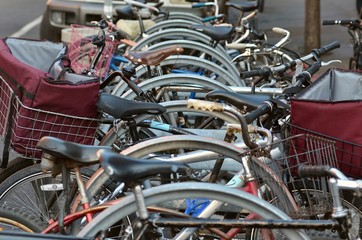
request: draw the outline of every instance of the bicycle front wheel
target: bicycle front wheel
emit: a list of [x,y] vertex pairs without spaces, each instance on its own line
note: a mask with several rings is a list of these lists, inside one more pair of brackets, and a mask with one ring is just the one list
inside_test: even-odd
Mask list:
[[[224,208],[220,209],[224,212],[236,212],[240,213],[241,218],[253,213],[257,214],[261,219],[287,220],[291,219],[284,212],[261,199],[248,193],[235,189],[225,187],[220,185],[205,183],[174,183],[143,190],[145,201],[147,207],[152,207],[156,206],[165,209],[166,207],[169,209],[165,215],[170,216],[170,213],[179,213],[183,210],[187,198],[209,200],[216,200],[224,203]],[[112,206],[101,213],[91,222],[82,229],[78,236],[85,237],[105,236],[108,231],[122,219],[137,212],[137,208],[134,195],[132,194],[122,199],[120,203]],[[304,232],[299,230],[282,229],[283,234],[290,239],[308,239]],[[177,234],[179,228],[173,227],[170,231],[164,228],[146,232],[156,232],[163,235],[166,238],[163,234],[170,233]],[[200,229],[196,232],[200,236],[215,236],[215,233],[223,230],[214,230],[210,233],[205,233],[204,229]],[[223,214],[218,215],[212,217],[219,217]],[[162,214],[157,217],[164,217]],[[162,212],[165,213],[164,209]]]

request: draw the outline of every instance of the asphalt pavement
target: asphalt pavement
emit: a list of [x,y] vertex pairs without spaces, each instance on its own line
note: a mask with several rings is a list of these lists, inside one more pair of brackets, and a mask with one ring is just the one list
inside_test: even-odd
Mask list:
[[[275,43],[282,37],[271,30],[274,27],[279,27],[287,29],[291,32],[291,41],[285,46],[288,48],[300,54],[304,54],[304,32],[306,27],[305,24],[305,0],[265,0],[264,12],[258,13],[258,24],[260,31],[264,31],[267,34],[269,43]],[[327,61],[337,59],[342,61],[342,63],[330,65],[329,67],[334,67],[348,69],[349,63],[349,59],[353,52],[351,43],[350,42],[351,39],[347,32],[347,28],[338,25],[332,26],[322,26],[322,20],[347,19],[358,18],[357,12],[355,6],[356,5],[355,0],[320,0],[320,15],[321,33],[320,37],[321,41],[321,46],[338,40],[341,43],[341,47],[333,51],[333,53],[326,55],[322,60]]]

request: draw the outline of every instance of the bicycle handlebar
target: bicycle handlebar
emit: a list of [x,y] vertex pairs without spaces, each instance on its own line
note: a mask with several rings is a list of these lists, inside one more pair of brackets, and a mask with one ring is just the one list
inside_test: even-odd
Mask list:
[[341,180],[348,180],[348,177],[347,177],[338,169],[328,165],[315,165],[301,164],[298,168],[298,176],[303,177],[334,177]]
[[272,30],[274,32],[280,34],[284,36],[281,40],[274,45],[273,48],[279,48],[285,45],[290,39],[290,32],[288,30],[281,28],[277,27],[273,27]]
[[314,59],[315,59],[315,62],[311,65],[304,71],[297,76],[296,77],[296,81],[295,86],[309,85],[312,77],[315,73],[319,71],[322,65],[322,63],[320,59],[320,56],[332,50],[340,47],[340,43],[336,41],[324,46],[321,48],[312,50],[312,54]]
[[[239,75],[243,78],[255,77],[258,76],[263,77],[267,76],[265,74],[269,72],[277,73],[280,72],[285,71],[292,68],[296,66],[297,62],[297,60],[296,60],[291,61],[291,62],[274,67],[269,67],[265,66],[260,69],[243,72]],[[317,49],[313,49],[310,54],[307,55],[298,59],[298,60],[305,61],[315,58],[316,62],[320,62],[320,57],[328,52],[340,47],[340,42],[336,41]],[[312,74],[314,74],[317,68],[317,66],[313,66],[316,67],[307,71],[311,73]],[[320,67],[319,65],[318,69],[318,71]]]
[[232,114],[239,120],[241,127],[241,134],[245,144],[247,146],[251,149],[254,149],[258,147],[258,145],[252,141],[249,135],[248,130],[248,126],[246,118],[234,107],[233,106],[229,106],[223,103],[205,101],[203,100],[189,99],[187,105],[188,108],[201,109],[201,110],[213,112],[214,111],[224,112],[228,112]]
[[129,87],[134,92],[135,92],[138,97],[143,97],[144,95],[144,93],[142,89],[133,81],[129,79],[120,71],[114,71],[101,83],[100,88],[101,89],[105,88],[111,81],[117,77],[120,77]]
[[[336,41],[322,47],[318,49],[313,49],[310,54],[307,55],[298,59],[301,61],[306,61],[314,58],[317,62],[320,61],[320,57],[328,52],[340,47],[340,43],[337,41]],[[294,60],[290,62],[273,68],[272,69],[273,72],[279,72],[287,70],[295,66],[297,62],[296,61],[298,60]]]
[[253,11],[246,16],[241,19],[241,23],[248,21],[256,16],[257,12],[258,11]]
[[355,28],[362,29],[361,24],[360,26],[361,22],[359,19],[351,19],[347,20],[323,20],[322,24],[325,25],[341,25],[343,26]]

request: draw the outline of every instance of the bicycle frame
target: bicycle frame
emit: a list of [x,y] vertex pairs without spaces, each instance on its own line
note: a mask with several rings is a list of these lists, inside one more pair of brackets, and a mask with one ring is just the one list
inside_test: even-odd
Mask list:
[[[243,191],[250,193],[258,197],[259,192],[258,191],[259,187],[257,181],[253,176],[247,166],[248,164],[248,160],[244,158],[244,168],[231,179],[226,185],[228,187],[238,188]],[[122,199],[123,198],[112,200],[100,205],[94,206],[95,207],[84,206],[83,210],[78,211],[65,216],[64,221],[64,226],[69,226],[75,221],[84,217],[88,215],[93,215],[102,211],[112,205],[119,203]],[[223,206],[223,202],[213,201],[196,217],[201,218],[208,218]],[[43,234],[49,233],[53,233],[59,231],[58,221],[54,221],[56,222],[51,223],[47,228],[42,231]],[[230,237],[234,237],[237,233],[238,234],[242,227],[232,229],[226,234]],[[258,216],[252,213],[245,218],[248,220],[259,220]],[[203,223],[208,222],[205,219]],[[87,219],[88,221],[92,219]]]

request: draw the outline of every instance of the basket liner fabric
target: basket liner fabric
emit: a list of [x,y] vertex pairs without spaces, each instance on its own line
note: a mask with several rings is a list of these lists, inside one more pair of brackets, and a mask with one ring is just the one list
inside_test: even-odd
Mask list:
[[291,104],[291,116],[292,132],[296,133],[302,129],[320,134],[324,136],[328,136],[336,140],[337,156],[339,162],[339,166],[347,175],[358,177],[362,176],[362,132],[361,128],[362,124],[362,74],[357,72],[347,71],[339,69],[330,69],[302,92],[292,99]]
[[[66,47],[62,44],[43,41],[13,38],[0,39],[0,76],[10,87],[14,92],[20,103],[16,105],[15,115],[13,119],[11,140],[13,149],[19,153],[28,155],[26,152],[27,148],[34,148],[38,139],[42,137],[51,135],[66,140],[87,144],[92,144],[95,130],[88,132],[82,132],[83,130],[70,128],[79,124],[92,125],[91,121],[83,123],[85,119],[69,119],[69,116],[75,116],[83,118],[97,118],[98,114],[96,104],[99,92],[99,79],[70,73],[65,74],[63,79],[59,79],[48,72],[54,73],[54,64],[59,64],[58,57],[66,52]],[[68,126],[62,128],[63,132],[59,134],[58,130],[61,125]],[[92,137],[85,139],[80,135],[84,134]],[[47,128],[53,130],[43,132]],[[4,129],[0,129],[0,132],[4,132]]]
[[326,101],[329,102],[339,102],[357,100],[362,100],[362,74],[357,72],[351,72],[343,70],[337,69],[330,69],[304,91],[300,93],[297,97],[297,99],[304,100]]
[[61,54],[66,52],[66,48],[63,43],[55,43],[44,41],[29,41],[21,39],[13,38],[7,38],[5,42],[9,49],[12,55],[18,60],[24,63],[44,72],[48,72],[49,69],[56,58]]

